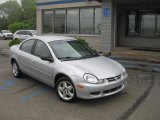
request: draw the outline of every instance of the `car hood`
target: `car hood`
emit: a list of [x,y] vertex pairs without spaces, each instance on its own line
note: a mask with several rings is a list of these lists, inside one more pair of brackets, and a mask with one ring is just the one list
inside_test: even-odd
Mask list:
[[95,75],[98,79],[101,79],[113,77],[121,74],[126,71],[125,70],[124,67],[123,67],[117,62],[109,58],[102,56],[98,57],[97,57],[85,59],[72,61],[64,61],[65,63],[75,67],[78,69],[81,69],[79,70],[84,71],[84,75],[86,73],[88,73]]
[[11,33],[2,33],[5,35],[14,35]]

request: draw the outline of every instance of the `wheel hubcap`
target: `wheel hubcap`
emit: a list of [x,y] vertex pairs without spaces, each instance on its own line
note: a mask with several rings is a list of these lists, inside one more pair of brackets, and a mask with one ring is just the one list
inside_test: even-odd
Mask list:
[[16,62],[15,64],[14,62],[12,67],[14,76],[17,76],[18,74],[18,68]]
[[74,89],[71,83],[67,81],[63,81],[59,83],[58,88],[58,93],[62,99],[67,100],[69,100],[73,98],[74,94]]

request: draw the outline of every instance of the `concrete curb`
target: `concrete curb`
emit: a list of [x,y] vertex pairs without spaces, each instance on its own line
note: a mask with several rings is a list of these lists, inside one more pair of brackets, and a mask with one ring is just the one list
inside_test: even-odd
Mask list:
[[127,60],[124,58],[125,59],[121,58],[119,60],[119,56],[118,58],[116,57],[110,56],[108,57],[117,61],[123,65],[125,67],[129,69],[131,69],[143,71],[151,71],[160,73],[160,64],[158,63],[151,62],[145,61],[141,61],[143,60],[139,61],[133,60],[129,59],[131,60]]
[[111,56],[117,59],[122,60],[134,61],[138,61],[142,62],[140,61],[146,62],[158,64],[160,64],[160,55],[159,57],[151,56],[153,55],[149,55],[137,54],[139,53],[135,54],[129,53],[125,54],[127,53],[121,54],[123,53],[118,54],[118,53],[111,52]]

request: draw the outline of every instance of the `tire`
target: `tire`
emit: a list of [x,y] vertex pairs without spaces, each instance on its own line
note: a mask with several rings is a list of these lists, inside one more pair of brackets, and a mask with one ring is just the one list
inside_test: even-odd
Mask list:
[[12,72],[14,76],[14,77],[19,78],[21,78],[23,75],[23,73],[20,69],[18,63],[14,60],[12,63]]
[[3,40],[6,40],[6,38],[7,37],[3,36]]
[[75,88],[71,80],[67,77],[62,77],[60,78],[59,78],[56,84],[56,91],[57,95],[60,99],[61,100],[65,102],[66,102],[70,103],[75,102],[76,98],[77,100],[76,92]]

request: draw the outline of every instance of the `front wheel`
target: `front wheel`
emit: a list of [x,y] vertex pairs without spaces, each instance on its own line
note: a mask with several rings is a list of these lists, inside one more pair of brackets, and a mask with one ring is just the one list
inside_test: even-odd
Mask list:
[[22,77],[23,74],[19,67],[17,62],[15,61],[13,61],[12,64],[12,72],[14,76],[14,77],[18,78]]
[[7,39],[4,35],[3,38],[5,41]]
[[75,101],[77,97],[76,98],[76,93],[75,88],[73,84],[69,78],[65,77],[61,77],[56,84],[56,91],[58,96],[62,101],[66,102],[70,102],[70,103]]

